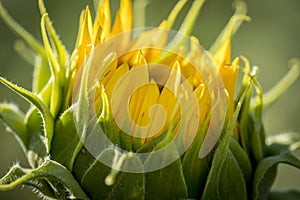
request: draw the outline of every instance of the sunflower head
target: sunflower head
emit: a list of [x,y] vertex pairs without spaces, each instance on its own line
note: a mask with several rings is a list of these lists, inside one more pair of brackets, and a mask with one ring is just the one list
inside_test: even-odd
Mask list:
[[[186,150],[202,127],[205,131],[201,134],[207,135],[204,145],[206,154],[210,151],[220,135],[226,116],[227,104],[230,105],[230,119],[234,112],[234,100],[237,77],[238,59],[231,63],[230,50],[230,39],[241,20],[249,19],[241,14],[245,11],[245,7],[239,5],[235,14],[223,32],[218,42],[214,45],[216,50],[213,55],[202,48],[197,38],[188,36],[191,28],[202,5],[203,1],[195,1],[179,32],[170,30],[177,15],[184,4],[180,0],[167,20],[162,21],[158,28],[132,29],[132,6],[130,1],[123,0],[120,4],[120,9],[117,14],[111,31],[109,1],[100,2],[95,20],[93,25],[88,6],[81,16],[77,45],[72,57],[72,71],[77,73],[71,83],[76,79],[72,93],[73,97],[73,103],[79,101],[83,90],[87,90],[86,95],[89,99],[89,107],[92,108],[86,118],[90,119],[96,116],[102,123],[106,124],[105,111],[116,128],[115,133],[111,133],[107,130],[102,130],[109,138],[113,138],[113,144],[132,151],[137,151],[148,142],[161,139],[168,135],[179,136]],[[85,71],[88,71],[87,79],[83,89],[81,86]],[[205,121],[210,121],[210,126],[203,128]],[[81,69],[81,73],[76,72]]]

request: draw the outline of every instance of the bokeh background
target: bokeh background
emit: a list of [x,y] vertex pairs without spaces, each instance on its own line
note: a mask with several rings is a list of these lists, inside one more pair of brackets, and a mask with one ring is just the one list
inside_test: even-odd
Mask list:
[[[248,57],[252,65],[256,65],[260,67],[259,79],[265,91],[272,88],[288,70],[288,61],[294,57],[300,58],[300,0],[252,0],[247,2],[248,6],[248,14],[253,20],[248,23],[244,23],[232,41],[233,56],[244,55]],[[266,132],[270,135],[286,131],[295,131],[300,132],[300,78],[275,104],[264,110],[264,119]],[[74,46],[80,12],[88,4],[93,11],[93,0],[44,0],[51,18],[67,49],[71,52]],[[13,47],[17,38],[0,20],[0,75],[28,89],[31,87],[32,72],[33,68],[14,51]],[[193,34],[198,36],[203,47],[208,48],[222,29],[233,12],[232,5],[232,0],[209,0],[204,5],[196,23]],[[2,0],[2,2],[13,17],[37,38],[41,39],[40,32],[40,17],[37,6],[37,0]],[[4,174],[14,162],[21,162],[22,166],[28,165],[19,146],[11,134],[6,131],[4,126],[0,123],[0,177]],[[146,10],[146,26],[157,26],[161,20],[166,18],[176,0],[148,0],[149,4]],[[277,189],[300,188],[300,172],[291,167],[279,166],[280,173],[273,188]],[[7,192],[0,192],[0,199],[38,199],[29,187],[21,188]],[[28,104],[22,99],[4,87],[0,84],[0,101],[15,102],[23,110],[28,109]],[[179,16],[174,29],[176,29],[182,20],[184,15],[192,1],[190,0],[188,4]],[[119,0],[112,0],[111,3],[114,10],[118,7]]]

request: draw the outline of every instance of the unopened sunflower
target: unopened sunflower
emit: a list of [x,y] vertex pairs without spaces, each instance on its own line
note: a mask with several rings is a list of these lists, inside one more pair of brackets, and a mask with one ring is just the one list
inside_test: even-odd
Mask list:
[[[264,95],[257,80],[257,67],[251,68],[246,56],[231,59],[231,39],[243,21],[251,20],[246,14],[246,5],[242,0],[235,3],[235,12],[213,45],[208,51],[201,47],[198,39],[191,35],[195,20],[204,2],[200,0],[194,0],[178,32],[172,29],[177,16],[187,1],[179,0],[167,18],[154,28],[134,28],[133,23],[141,16],[133,15],[133,6],[131,0],[120,0],[120,7],[113,21],[109,0],[95,1],[95,16],[93,20],[88,6],[83,10],[79,20],[79,27],[75,49],[69,54],[60,40],[51,22],[43,1],[39,0],[43,44],[34,38],[11,18],[0,2],[0,14],[6,24],[24,40],[35,52],[35,66],[32,91],[28,91],[0,77],[0,82],[5,85],[31,103],[31,108],[23,114],[14,104],[0,103],[0,117],[19,141],[31,167],[27,169],[15,164],[0,181],[0,190],[8,190],[20,185],[28,185],[35,188],[42,197],[53,199],[260,199],[273,198],[281,194],[269,192],[276,175],[276,168],[279,163],[287,163],[300,169],[300,161],[292,153],[299,145],[299,134],[285,134],[266,140],[262,119],[262,106],[269,104],[295,80],[299,73],[299,62],[293,60],[291,70],[271,92]],[[279,137],[289,138],[290,144],[280,144]],[[238,72],[244,75],[241,84],[237,86]]]

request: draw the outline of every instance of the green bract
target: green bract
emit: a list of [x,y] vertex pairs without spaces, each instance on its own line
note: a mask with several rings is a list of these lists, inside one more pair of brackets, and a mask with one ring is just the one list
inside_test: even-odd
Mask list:
[[[171,42],[166,45],[170,35],[175,32],[169,31],[186,0],[179,0],[167,19],[156,29],[146,30],[132,42],[126,33],[131,33],[132,25],[131,0],[121,0],[120,10],[116,15],[116,20],[111,31],[109,0],[95,1],[97,17],[93,25],[88,6],[81,16],[76,48],[70,56],[57,34],[46,11],[43,1],[38,0],[41,14],[41,28],[43,44],[38,41],[12,19],[0,1],[0,15],[4,21],[35,53],[32,91],[25,90],[0,76],[0,82],[22,97],[31,104],[30,109],[23,113],[13,104],[0,102],[0,118],[14,135],[23,149],[31,168],[27,169],[15,164],[0,181],[0,190],[9,190],[21,185],[27,185],[36,189],[43,197],[53,199],[188,199],[300,199],[300,191],[282,192],[269,192],[276,176],[278,163],[285,163],[300,169],[300,160],[291,153],[299,147],[300,137],[298,133],[286,133],[266,139],[262,118],[262,108],[272,103],[299,76],[299,60],[292,61],[290,72],[269,92],[264,95],[257,79],[257,67],[251,69],[248,61],[243,55],[231,62],[230,53],[230,40],[243,21],[250,21],[246,14],[246,4],[238,0],[235,13],[208,52],[202,49],[196,37],[189,37],[195,20],[204,1],[195,0],[180,29]],[[118,125],[112,104],[114,99],[125,99],[128,88],[140,80],[136,74],[131,75],[129,81],[121,79],[136,69],[138,65],[142,65],[140,76],[145,75],[148,82],[138,92],[143,99],[128,109],[134,110],[138,125],[143,126],[147,122],[144,111],[151,108],[147,104],[157,95],[157,102],[168,104],[171,108],[165,110],[171,114],[169,124],[159,134],[146,138],[139,137],[140,131],[128,134]],[[164,88],[178,92],[182,90],[186,93],[197,94],[195,99],[205,105],[205,117],[194,116],[192,110],[197,110],[195,105],[186,104],[178,118],[176,98],[173,103]],[[204,81],[205,77],[197,77],[197,70],[188,68],[193,64],[203,66],[203,62],[207,68],[214,66],[221,75],[210,74],[213,78],[219,77],[222,82],[216,93],[209,91],[210,83]],[[155,79],[151,68],[152,63],[168,65],[170,69],[164,84]],[[192,139],[185,141],[186,135],[182,134],[181,122],[198,119],[196,133]],[[100,129],[110,144],[103,140],[95,141],[93,152],[86,145]],[[237,70],[243,71],[243,79],[237,95],[235,93]],[[221,133],[208,131],[216,114]],[[124,51],[127,43],[139,47],[126,54],[118,55],[118,51]],[[144,1],[139,1],[134,8],[137,14],[143,15]],[[121,38],[117,48],[113,49],[115,43],[108,41],[114,36]],[[118,90],[122,95],[117,96],[115,90],[110,90],[111,85],[118,86]],[[211,146],[203,146],[208,138],[215,140]],[[96,61],[101,72],[92,73]],[[143,25],[143,16],[134,23]],[[122,121],[125,127],[133,116]],[[168,147],[159,157],[155,153]],[[218,105],[225,103],[225,108],[218,110]],[[281,143],[280,137],[284,137],[287,142]],[[138,48],[147,43],[149,48]],[[178,95],[178,99],[191,98]],[[117,80],[123,80],[122,84],[117,85]],[[90,82],[91,77],[96,78],[95,82]],[[150,112],[150,119],[156,112]],[[207,73],[208,69],[200,69]],[[166,165],[169,159],[173,161]],[[165,48],[170,51],[161,51]],[[223,112],[224,116],[217,112]]]

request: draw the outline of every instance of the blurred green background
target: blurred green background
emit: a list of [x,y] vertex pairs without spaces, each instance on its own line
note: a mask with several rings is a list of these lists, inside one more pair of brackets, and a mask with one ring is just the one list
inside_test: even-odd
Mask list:
[[[252,0],[248,3],[248,14],[253,20],[249,23],[244,23],[232,41],[233,56],[244,55],[248,57],[252,65],[256,65],[260,67],[259,79],[265,92],[270,88],[288,71],[288,61],[293,57],[300,57],[300,0]],[[273,105],[269,108],[264,110],[264,117],[266,132],[270,135],[286,131],[295,131],[300,132],[300,92],[300,79]],[[87,5],[93,8],[92,0],[45,0],[45,4],[57,30],[70,53],[74,47],[75,37],[77,33],[78,21],[81,10]],[[14,51],[13,47],[17,37],[0,21],[0,75],[28,89],[31,87],[32,72],[33,68]],[[198,36],[202,45],[206,48],[210,46],[233,12],[232,7],[232,0],[207,0],[199,16],[194,29],[194,35]],[[37,7],[37,0],[2,0],[2,2],[13,17],[36,37],[40,39],[40,17]],[[4,174],[14,162],[21,162],[22,166],[28,166],[21,150],[11,134],[6,131],[1,123],[0,128],[0,176]],[[149,0],[149,4],[146,10],[146,26],[157,26],[161,20],[166,18],[176,0]],[[300,172],[290,167],[280,166],[280,173],[274,186],[275,189],[300,188]],[[38,199],[35,194],[31,194],[31,188],[26,187],[7,192],[0,192],[0,199]],[[22,99],[4,87],[0,84],[0,101],[15,102],[23,110],[28,109],[28,104]],[[182,12],[175,26],[177,28],[192,1],[191,0]],[[118,0],[112,0],[113,10],[118,6]]]

